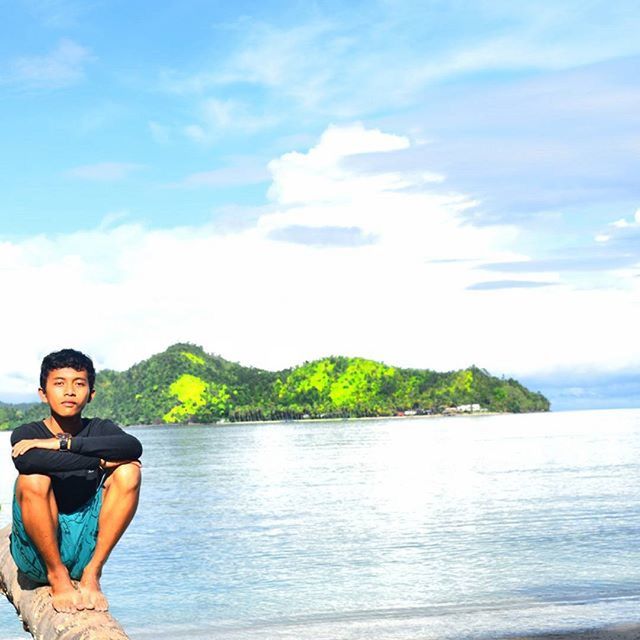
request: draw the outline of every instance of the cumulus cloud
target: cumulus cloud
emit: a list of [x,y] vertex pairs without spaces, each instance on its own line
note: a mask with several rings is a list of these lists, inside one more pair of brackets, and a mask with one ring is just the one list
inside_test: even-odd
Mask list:
[[328,200],[335,202],[339,199],[350,201],[359,195],[363,197],[373,188],[378,192],[398,189],[409,185],[403,174],[390,171],[366,175],[360,175],[344,165],[344,160],[357,155],[376,152],[381,153],[407,148],[410,144],[408,138],[384,133],[378,130],[366,130],[361,123],[347,127],[330,126],[322,135],[318,144],[307,153],[291,152],[269,163],[269,168],[273,176],[273,183],[269,191],[270,197],[282,204]]
[[375,236],[366,234],[359,227],[338,227],[334,226],[322,227],[313,227],[297,225],[292,225],[287,227],[275,229],[268,235],[272,239],[312,246],[323,247],[350,247],[361,246],[374,243],[376,240]]
[[473,227],[464,215],[475,203],[464,195],[433,193],[431,184],[401,171],[366,172],[346,160],[356,154],[387,154],[412,143],[406,138],[355,125],[329,128],[307,153],[285,154],[270,164],[272,175],[271,203],[251,227],[221,231],[214,225],[157,229],[114,221],[95,230],[0,243],[0,285],[16,312],[5,315],[0,342],[0,391],[19,393],[36,384],[38,360],[51,349],[74,345],[94,355],[98,365],[121,369],[177,341],[193,341],[225,357],[248,364],[276,369],[330,354],[361,355],[400,365],[446,370],[475,363],[497,373],[545,372],[563,366],[613,368],[638,363],[640,348],[635,340],[640,282],[635,278],[632,290],[573,290],[551,273],[535,280],[559,283],[555,286],[479,287],[478,283],[492,281],[492,272],[482,265],[526,262],[527,256],[514,250],[518,231],[506,225]]

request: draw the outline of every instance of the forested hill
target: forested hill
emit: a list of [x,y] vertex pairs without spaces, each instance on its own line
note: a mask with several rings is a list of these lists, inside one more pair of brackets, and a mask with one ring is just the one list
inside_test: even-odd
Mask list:
[[[403,369],[360,358],[329,357],[277,372],[246,367],[206,353],[200,347],[189,344],[177,344],[123,372],[105,370],[98,373],[96,399],[85,409],[85,415],[107,416],[124,425],[139,424],[234,421],[338,417],[387,416],[402,413],[435,413],[465,411],[476,405],[487,411],[508,412],[548,411],[550,403],[542,394],[529,391],[515,380],[497,378],[476,367],[446,373],[417,369]],[[25,421],[42,418],[47,414],[45,405],[9,405],[0,403],[0,428],[10,428]]]

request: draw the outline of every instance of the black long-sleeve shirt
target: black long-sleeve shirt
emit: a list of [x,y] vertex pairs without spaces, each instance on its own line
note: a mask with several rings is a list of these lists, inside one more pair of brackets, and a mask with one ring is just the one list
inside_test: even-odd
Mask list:
[[[51,477],[55,496],[60,511],[66,513],[74,511],[88,500],[94,494],[104,473],[100,466],[100,459],[109,460],[138,460],[142,453],[142,447],[138,439],[124,431],[112,421],[96,418],[83,420],[83,428],[70,440],[70,451],[51,450],[34,448],[13,459],[15,466],[20,474],[43,474]],[[45,439],[54,437],[52,433],[42,421],[24,424],[13,431],[11,437],[12,446],[23,439]]]

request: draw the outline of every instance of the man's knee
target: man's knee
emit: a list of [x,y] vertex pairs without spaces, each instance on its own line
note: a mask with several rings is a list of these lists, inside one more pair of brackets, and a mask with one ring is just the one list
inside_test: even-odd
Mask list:
[[52,486],[50,476],[39,474],[19,474],[16,484],[16,498],[20,501],[26,498],[35,498],[33,497],[43,498],[48,496]]
[[108,487],[115,486],[122,491],[129,491],[134,492],[139,491],[141,483],[141,470],[139,464],[133,463],[121,464],[113,470],[108,480]]

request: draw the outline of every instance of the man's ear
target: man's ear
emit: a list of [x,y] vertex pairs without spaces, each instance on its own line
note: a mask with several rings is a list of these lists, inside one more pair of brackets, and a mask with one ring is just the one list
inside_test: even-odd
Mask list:
[[89,395],[89,398],[87,403],[90,403],[93,399],[95,395],[96,389],[95,391],[95,387],[94,389],[92,389]]
[[46,393],[41,387],[40,389],[39,387],[38,392],[41,402],[48,404],[48,400],[46,394]]

